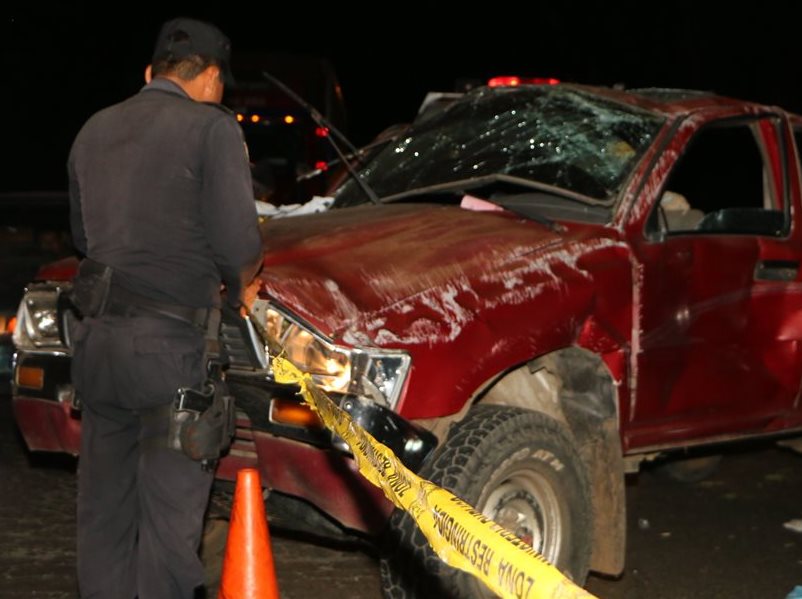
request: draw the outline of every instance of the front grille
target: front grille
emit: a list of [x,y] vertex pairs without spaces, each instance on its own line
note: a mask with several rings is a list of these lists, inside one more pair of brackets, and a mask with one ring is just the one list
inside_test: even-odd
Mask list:
[[254,352],[249,339],[243,335],[243,332],[239,326],[223,322],[221,326],[220,337],[221,344],[227,354],[231,368],[246,370],[251,370],[259,366],[258,362],[253,361],[252,357]]

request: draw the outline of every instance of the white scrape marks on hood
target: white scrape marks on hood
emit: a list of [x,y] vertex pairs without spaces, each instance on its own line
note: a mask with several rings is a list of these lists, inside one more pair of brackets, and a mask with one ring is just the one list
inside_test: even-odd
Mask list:
[[461,293],[478,299],[467,280],[462,281],[437,289],[429,289],[405,300],[393,308],[401,314],[408,314],[415,309],[414,303],[426,309],[420,310],[426,314],[413,320],[403,332],[396,332],[383,328],[374,329],[369,326],[364,327],[368,333],[375,333],[373,339],[377,345],[398,344],[418,344],[454,341],[465,325],[473,319],[473,313],[461,305],[457,298]]
[[[348,343],[358,345],[429,345],[453,342],[469,323],[477,319],[481,313],[506,305],[518,305],[532,300],[547,290],[559,290],[564,285],[565,269],[581,278],[588,279],[592,276],[577,265],[580,257],[596,250],[611,247],[627,247],[621,242],[609,238],[555,245],[553,250],[543,249],[509,252],[503,260],[493,259],[488,261],[489,270],[480,273],[472,279],[459,269],[454,271],[449,282],[420,291],[395,302],[372,314],[361,314],[361,318],[348,322],[342,338]],[[394,276],[389,272],[372,280],[378,291]],[[506,267],[499,269],[500,263]]]

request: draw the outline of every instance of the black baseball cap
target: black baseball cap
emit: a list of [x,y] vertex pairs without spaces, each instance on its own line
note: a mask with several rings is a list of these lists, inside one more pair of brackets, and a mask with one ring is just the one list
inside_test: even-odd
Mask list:
[[234,84],[234,79],[230,67],[230,40],[219,28],[209,23],[194,19],[181,17],[165,22],[162,26],[157,39],[152,59],[153,63],[162,60],[179,60],[192,55],[196,55],[219,62],[224,82],[229,85]]

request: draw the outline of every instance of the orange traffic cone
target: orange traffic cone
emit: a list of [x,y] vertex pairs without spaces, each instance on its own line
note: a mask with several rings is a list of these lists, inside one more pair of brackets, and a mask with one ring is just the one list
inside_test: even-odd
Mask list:
[[275,570],[263,500],[260,478],[257,470],[252,468],[238,470],[237,480],[226,547],[218,599],[279,599]]

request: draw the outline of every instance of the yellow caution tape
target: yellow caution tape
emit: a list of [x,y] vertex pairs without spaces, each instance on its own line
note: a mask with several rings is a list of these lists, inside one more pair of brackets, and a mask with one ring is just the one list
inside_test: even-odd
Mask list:
[[449,492],[409,471],[389,449],[352,421],[351,417],[318,388],[309,374],[301,371],[283,357],[273,357],[272,362],[275,381],[285,384],[297,384],[304,401],[317,412],[324,424],[342,438],[351,448],[361,474],[373,484],[381,488],[389,500],[412,516],[436,553],[445,563],[475,575],[490,589],[504,599],[595,599],[592,595],[572,582],[527,544],[507,530],[486,517]]

